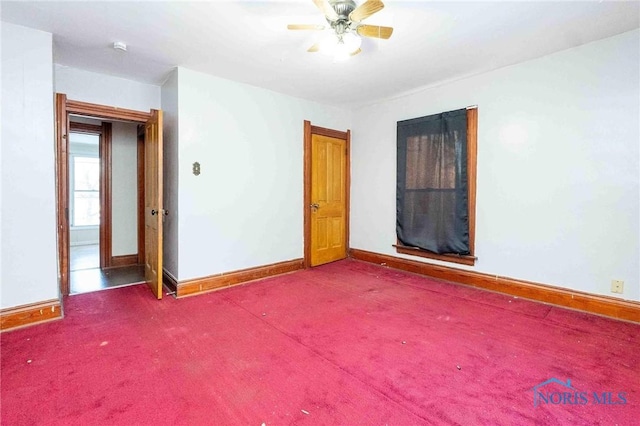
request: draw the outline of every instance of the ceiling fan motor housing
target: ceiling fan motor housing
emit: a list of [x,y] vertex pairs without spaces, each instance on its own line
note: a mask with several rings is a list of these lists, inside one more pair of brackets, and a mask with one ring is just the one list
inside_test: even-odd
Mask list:
[[336,12],[338,16],[338,19],[332,21],[327,18],[327,20],[338,36],[347,33],[351,28],[351,22],[349,18],[350,13],[354,10],[357,6],[354,0],[329,0],[329,3]]
[[339,16],[338,21],[344,20],[348,20],[349,15],[357,6],[354,0],[329,0],[329,3]]

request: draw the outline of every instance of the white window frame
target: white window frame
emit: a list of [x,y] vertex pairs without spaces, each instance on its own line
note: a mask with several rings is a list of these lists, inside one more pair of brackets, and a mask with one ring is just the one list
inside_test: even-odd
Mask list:
[[[99,160],[99,155],[80,153],[71,153],[69,156],[69,180],[70,184],[69,203],[69,223],[70,229],[87,229],[98,228],[100,224],[100,219],[96,225],[75,225],[75,195],[75,158],[94,158]],[[93,192],[100,193],[99,189],[95,191],[81,190],[83,192]]]

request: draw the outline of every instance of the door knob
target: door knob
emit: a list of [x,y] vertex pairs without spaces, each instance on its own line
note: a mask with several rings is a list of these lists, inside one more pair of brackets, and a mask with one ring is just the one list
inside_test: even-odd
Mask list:
[[151,210],[151,215],[154,216],[159,212],[154,209]]
[[315,211],[318,211],[316,210],[320,207],[318,203],[314,203],[309,206]]

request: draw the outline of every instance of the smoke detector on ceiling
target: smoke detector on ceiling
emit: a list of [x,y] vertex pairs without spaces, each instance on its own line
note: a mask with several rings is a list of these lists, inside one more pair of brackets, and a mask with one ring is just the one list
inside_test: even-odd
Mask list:
[[114,42],[113,45],[113,49],[127,52],[127,47],[126,43],[122,42]]

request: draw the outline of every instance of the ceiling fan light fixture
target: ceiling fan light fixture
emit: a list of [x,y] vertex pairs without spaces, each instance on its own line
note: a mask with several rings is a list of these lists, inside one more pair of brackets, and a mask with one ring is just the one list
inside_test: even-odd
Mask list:
[[328,56],[332,56],[333,55],[339,41],[337,34],[333,31],[329,30],[322,36],[318,42],[319,52]]
[[333,54],[334,61],[339,62],[344,61],[348,59],[356,52],[360,49],[361,41],[360,37],[352,33],[347,33],[338,37],[338,42],[335,47]]
[[319,51],[328,56],[332,57],[337,61],[342,61],[347,59],[360,49],[362,38],[353,32],[346,32],[342,34],[338,34],[332,31],[328,31],[321,39],[318,44],[319,46]]
[[342,35],[342,44],[347,52],[351,54],[358,50],[361,46],[362,40],[360,36],[353,32],[348,32]]

